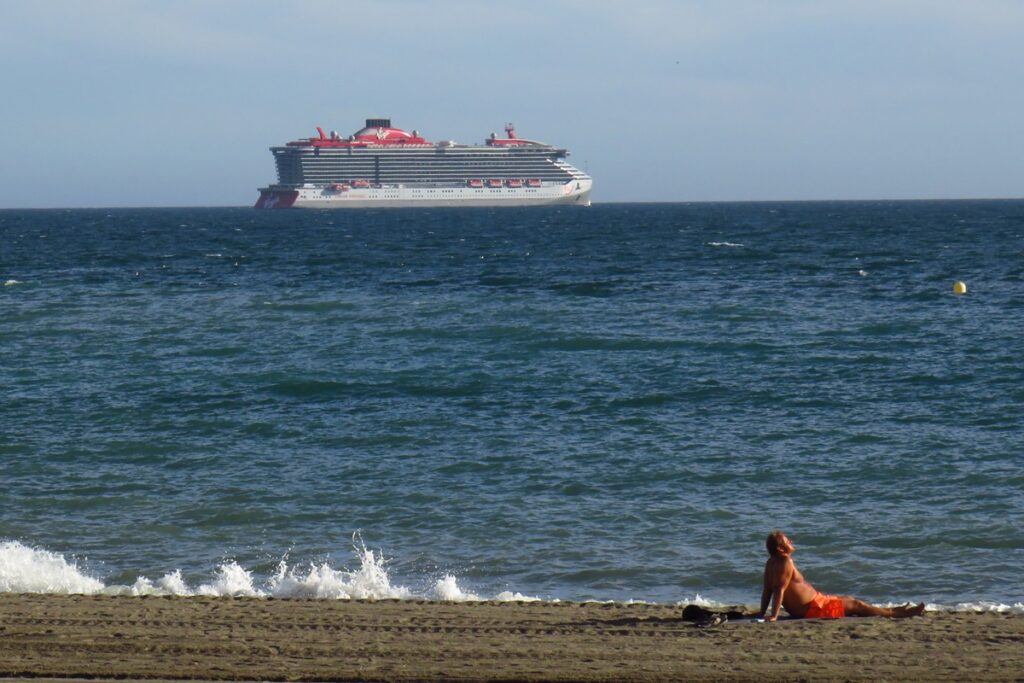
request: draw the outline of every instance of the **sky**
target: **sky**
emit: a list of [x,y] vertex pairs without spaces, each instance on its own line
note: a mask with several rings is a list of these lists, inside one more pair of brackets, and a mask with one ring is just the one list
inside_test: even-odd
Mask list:
[[348,136],[368,117],[390,117],[395,125],[436,140],[476,143],[514,121],[519,135],[570,149],[569,161],[593,175],[596,202],[963,198],[1024,196],[1024,3],[1017,0],[709,0],[703,1],[415,0],[347,1],[291,0],[0,0],[0,208],[251,205],[276,173],[268,147],[315,134],[316,125]]

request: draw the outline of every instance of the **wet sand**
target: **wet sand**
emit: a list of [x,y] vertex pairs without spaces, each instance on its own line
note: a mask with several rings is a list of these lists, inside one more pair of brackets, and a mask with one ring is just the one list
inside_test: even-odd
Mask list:
[[613,605],[590,603],[464,603],[151,597],[75,596],[4,594],[0,596],[0,678],[76,679],[398,681],[682,681],[733,680],[737,681],[1020,680],[1024,677],[1024,617],[995,614],[933,613],[914,619],[793,620],[770,624],[736,620],[704,629],[680,620],[680,607],[660,605]]

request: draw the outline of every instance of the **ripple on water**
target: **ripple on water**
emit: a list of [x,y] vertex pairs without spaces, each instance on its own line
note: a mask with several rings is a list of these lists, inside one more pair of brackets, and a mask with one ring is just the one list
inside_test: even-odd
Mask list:
[[[315,563],[330,553],[347,557],[354,529],[393,561],[395,585],[416,586],[422,596],[448,572],[459,580],[445,595],[521,592],[549,597],[675,600],[697,593],[717,599],[756,600],[764,532],[776,526],[792,532],[812,581],[877,600],[1013,601],[1023,556],[1020,454],[1024,445],[1017,339],[1024,319],[1020,252],[1024,213],[1019,202],[853,203],[594,206],[588,211],[281,213],[206,209],[3,212],[4,277],[19,283],[2,289],[0,383],[8,390],[0,441],[0,481],[5,482],[0,535],[57,552],[87,553],[117,577],[149,576],[152,585],[179,568],[189,590],[245,579],[264,592],[284,552]],[[289,586],[339,585],[333,573],[303,574]],[[949,283],[962,276],[972,287],[967,297],[953,297]],[[215,572],[230,557],[242,571]]]

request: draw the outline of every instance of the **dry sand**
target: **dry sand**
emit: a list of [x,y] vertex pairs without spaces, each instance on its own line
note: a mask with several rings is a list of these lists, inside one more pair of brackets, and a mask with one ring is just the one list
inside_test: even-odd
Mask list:
[[518,681],[863,680],[1024,680],[1024,617],[994,614],[934,613],[908,620],[864,619],[785,621],[773,624],[737,620],[705,629],[681,620],[678,606],[581,603],[446,603],[407,601],[362,601],[28,595],[4,594],[0,596],[0,678],[32,678],[375,681]]

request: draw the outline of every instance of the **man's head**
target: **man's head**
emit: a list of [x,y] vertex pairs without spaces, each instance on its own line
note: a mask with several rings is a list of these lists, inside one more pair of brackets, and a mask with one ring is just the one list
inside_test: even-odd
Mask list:
[[767,536],[766,543],[766,548],[769,554],[774,557],[789,556],[795,549],[794,545],[783,532],[779,530],[774,530]]

